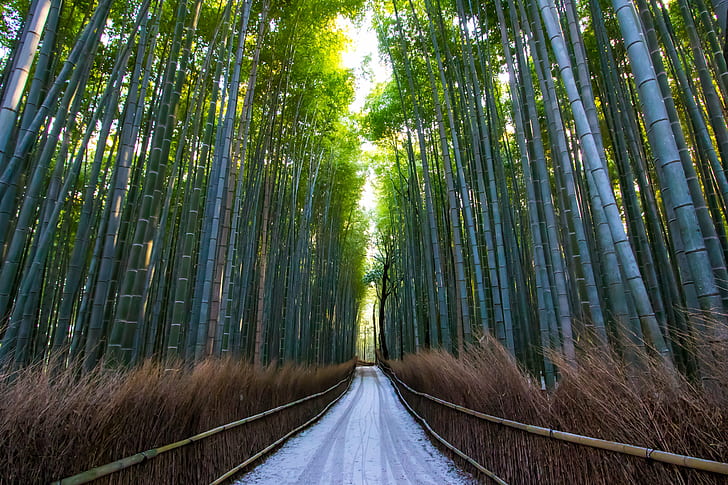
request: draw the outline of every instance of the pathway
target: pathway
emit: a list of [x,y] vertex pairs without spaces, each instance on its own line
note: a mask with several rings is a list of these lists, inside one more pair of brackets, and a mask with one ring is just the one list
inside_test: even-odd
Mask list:
[[400,403],[389,381],[377,367],[358,367],[350,391],[317,423],[288,441],[282,448],[241,478],[236,484],[269,484],[274,485],[297,484],[358,484],[397,484],[436,485],[473,483],[472,479],[456,468],[452,461],[440,453],[429,440],[422,429]]

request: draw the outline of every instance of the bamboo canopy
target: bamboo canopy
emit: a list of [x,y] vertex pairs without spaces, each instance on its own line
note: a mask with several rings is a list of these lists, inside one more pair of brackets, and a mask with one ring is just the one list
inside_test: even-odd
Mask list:
[[[88,372],[99,365],[130,366],[148,359],[194,363],[210,356],[235,356],[262,364],[342,362],[353,356],[368,284],[376,289],[377,342],[383,353],[398,357],[427,348],[442,348],[457,354],[485,335],[491,335],[550,387],[559,378],[548,353],[557,352],[573,363],[586,342],[614,350],[638,368],[642,351],[674,369],[709,384],[713,368],[726,362],[728,288],[727,63],[723,52],[725,4],[707,5],[701,0],[656,1],[495,0],[479,4],[460,0],[320,1],[278,4],[265,0],[243,0],[219,6],[205,0],[97,2],[82,19],[74,16],[75,2],[38,0],[1,30],[0,161],[0,360],[11,369],[42,361],[57,368],[79,363]],[[391,78],[373,89],[361,114],[348,113],[354,94],[354,72],[341,66],[346,37],[337,19],[361,17],[368,7]],[[380,203],[372,215],[358,205],[367,166],[374,170]],[[375,143],[376,155],[363,155],[362,136]],[[369,217],[375,219],[375,234],[369,234]]]
[[[80,363],[88,372],[99,365],[130,366],[148,359],[194,363],[210,356],[236,356],[263,365],[274,362],[334,363],[353,357],[358,313],[363,293],[366,218],[357,205],[363,180],[356,130],[346,111],[353,96],[353,75],[340,64],[344,37],[333,23],[337,15],[354,16],[362,2],[304,2],[293,6],[246,0],[219,7],[203,0],[168,3],[154,0],[116,4],[106,0],[86,6],[52,0],[35,2],[20,24],[3,24],[0,96],[0,318],[0,361],[11,369],[42,361],[60,367]],[[85,17],[78,17],[76,8],[89,9]]]
[[375,88],[368,100],[362,125],[381,153],[377,166],[382,202],[377,216],[378,254],[370,279],[377,285],[383,357],[399,357],[427,348],[442,348],[458,354],[485,335],[492,335],[549,387],[559,378],[549,355],[554,352],[575,363],[580,348],[599,347],[616,352],[635,367],[645,354],[710,386],[713,370],[726,363],[727,323],[726,220],[726,61],[721,48],[724,32],[709,5],[683,0],[667,4],[646,1],[496,0],[486,3],[394,0],[376,5],[375,27],[392,71],[392,80]]

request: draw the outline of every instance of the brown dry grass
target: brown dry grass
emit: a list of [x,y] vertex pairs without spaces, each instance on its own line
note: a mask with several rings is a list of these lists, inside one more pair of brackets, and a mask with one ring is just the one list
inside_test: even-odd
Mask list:
[[[209,360],[189,370],[166,370],[158,364],[150,363],[126,373],[98,372],[80,377],[67,373],[53,376],[41,369],[28,369],[10,379],[0,375],[0,484],[22,484],[45,483],[75,474],[135,453],[184,439],[202,431],[284,404],[330,387],[352,370],[354,362],[323,368],[286,367],[257,370],[250,365],[230,360]],[[333,392],[276,414],[170,452],[94,483],[114,483],[185,484],[208,483],[316,414],[341,391],[342,387]]]
[[[526,374],[496,342],[488,341],[471,349],[459,359],[444,352],[434,351],[408,356],[402,361],[388,362],[399,378],[415,389],[482,412],[522,422],[590,436],[720,461],[728,461],[728,376],[728,368],[714,371],[713,391],[719,387],[723,392],[708,392],[682,378],[669,374],[661,366],[647,364],[638,372],[625,366],[614,356],[603,352],[585,351],[576,366],[557,360],[561,374],[557,388],[551,392],[542,391],[540,384]],[[557,441],[492,424],[441,406],[403,390],[403,395],[430,424],[448,440],[509,483],[518,484],[635,484],[705,484],[728,483],[724,477]]]

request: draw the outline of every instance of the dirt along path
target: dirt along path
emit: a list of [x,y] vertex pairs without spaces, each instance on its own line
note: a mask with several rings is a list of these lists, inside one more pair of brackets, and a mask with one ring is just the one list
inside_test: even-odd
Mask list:
[[390,383],[377,367],[358,367],[350,390],[320,421],[288,441],[283,447],[241,478],[236,484],[269,484],[273,485],[296,484],[312,485],[317,484],[402,484],[433,485],[474,483],[473,479],[461,471],[430,442],[424,431],[400,403]]

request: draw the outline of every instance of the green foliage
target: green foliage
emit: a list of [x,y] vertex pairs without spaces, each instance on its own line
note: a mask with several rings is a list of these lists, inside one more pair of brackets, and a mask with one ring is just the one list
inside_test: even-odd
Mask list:
[[376,141],[393,136],[401,131],[405,123],[403,104],[395,81],[389,81],[388,83],[377,85],[367,97],[364,109],[364,114],[362,118],[362,123],[365,135],[370,141]]
[[0,48],[0,59],[6,56],[14,44],[14,40],[20,31],[24,19],[22,15],[29,10],[30,0],[10,0],[0,5]]

